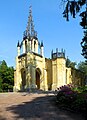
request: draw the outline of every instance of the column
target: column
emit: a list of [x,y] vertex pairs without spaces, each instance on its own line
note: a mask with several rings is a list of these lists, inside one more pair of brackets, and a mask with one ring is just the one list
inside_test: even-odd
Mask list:
[[16,57],[16,70],[14,76],[15,74],[14,78],[15,82],[14,87],[14,91],[17,91],[21,89],[21,85],[20,87],[21,81],[20,74],[19,61],[18,57]]
[[29,51],[31,51],[31,39],[29,42]]
[[36,40],[35,48],[35,52],[38,53],[38,41]]
[[32,80],[32,84],[31,88],[36,88],[36,77],[35,66],[32,66],[32,78],[31,78]]
[[42,45],[41,50],[41,54],[44,58],[44,47]]
[[23,42],[23,52],[24,54],[26,50],[25,45],[25,39]]
[[56,61],[52,61],[52,90],[55,90],[57,87],[57,71],[58,73],[56,65]]
[[19,57],[20,54],[20,46],[17,47],[17,53]]
[[44,88],[46,92],[48,90],[47,79],[47,72],[45,68],[44,71]]
[[26,82],[27,88],[30,88],[30,81],[31,77],[30,72],[30,66],[28,66],[27,71],[26,78]]
[[27,43],[26,41],[26,52],[30,51],[29,50],[29,43],[28,39],[26,39]]
[[34,53],[34,38],[32,41],[32,50]]

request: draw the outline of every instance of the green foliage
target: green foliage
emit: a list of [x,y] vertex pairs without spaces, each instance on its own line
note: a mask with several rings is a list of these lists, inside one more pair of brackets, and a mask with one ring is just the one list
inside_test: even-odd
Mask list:
[[80,16],[82,20],[80,23],[80,25],[84,28],[82,29],[86,29],[87,23],[86,19],[87,11],[85,11],[81,13]]
[[76,87],[72,88],[73,91],[77,91],[79,93],[87,93],[87,86],[84,86],[80,87]]
[[[84,35],[81,43],[82,51],[82,55],[83,55],[85,59],[87,60],[87,18],[86,20],[86,24],[83,25],[84,29],[86,29],[84,32]],[[87,62],[86,60],[86,62],[87,64]],[[87,16],[86,15],[86,17],[87,17]]]
[[81,97],[82,98],[77,98],[72,104],[71,108],[76,111],[79,112],[85,113],[86,109],[87,102],[86,99],[85,99]]
[[[69,21],[69,15],[71,15],[72,17],[75,18],[77,13],[80,12],[81,9],[83,5],[86,4],[86,0],[62,0],[62,2],[66,4],[64,12],[63,12],[63,17],[65,17],[67,21]],[[70,14],[69,14],[70,13]]]
[[85,75],[87,75],[87,66],[86,62],[80,62],[79,64],[78,62],[77,69],[79,70],[83,72],[84,72]]
[[86,114],[87,106],[87,87],[82,87],[74,88],[70,85],[66,85],[64,86],[63,86],[59,88],[58,89],[57,96],[56,97],[57,99],[57,103],[59,107],[63,107],[63,108],[72,110],[76,112],[79,112],[85,115]]
[[76,62],[71,62],[70,59],[67,58],[66,61],[66,67],[68,67],[75,68]]
[[0,92],[2,92],[2,78],[0,76]]
[[14,78],[14,68],[12,67],[8,67],[6,62],[3,60],[0,65],[0,91],[12,91],[13,90]]

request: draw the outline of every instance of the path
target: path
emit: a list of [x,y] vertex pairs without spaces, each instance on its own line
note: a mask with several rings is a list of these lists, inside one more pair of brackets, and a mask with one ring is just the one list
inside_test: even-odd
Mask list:
[[70,114],[72,113],[65,111],[57,109],[59,108],[55,106],[54,106],[52,102],[51,104],[53,97],[53,93],[52,95],[50,94],[41,94],[43,93],[39,94],[35,93],[36,94],[29,93],[31,94],[23,93],[0,93],[0,120],[84,120],[80,115]]

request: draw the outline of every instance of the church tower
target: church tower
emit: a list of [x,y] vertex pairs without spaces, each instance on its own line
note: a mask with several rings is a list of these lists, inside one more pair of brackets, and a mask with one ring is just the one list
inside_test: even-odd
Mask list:
[[[33,89],[37,88],[38,89],[42,89],[46,90],[47,89],[47,85],[46,80],[47,80],[46,75],[45,63],[44,52],[44,47],[43,42],[40,43],[37,37],[37,33],[34,28],[33,18],[32,15],[32,10],[30,6],[30,8],[28,20],[27,26],[25,32],[24,30],[23,39],[21,43],[18,40],[17,49],[16,65],[16,69],[14,75],[14,91],[16,91],[28,89]],[[44,75],[45,73],[45,77]]]

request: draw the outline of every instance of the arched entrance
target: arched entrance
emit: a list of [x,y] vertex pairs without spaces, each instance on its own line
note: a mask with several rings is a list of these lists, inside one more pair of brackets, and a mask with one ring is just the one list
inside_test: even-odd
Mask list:
[[23,91],[25,89],[26,81],[26,73],[24,69],[22,69],[21,72],[22,84],[21,86]]
[[37,68],[36,71],[36,84],[38,89],[40,89],[40,80],[41,72],[39,68]]

